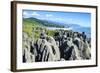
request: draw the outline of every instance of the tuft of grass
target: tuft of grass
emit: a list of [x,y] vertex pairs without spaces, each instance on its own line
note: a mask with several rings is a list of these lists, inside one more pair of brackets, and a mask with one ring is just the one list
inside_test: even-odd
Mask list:
[[27,33],[27,34],[30,38],[32,35],[32,27],[34,26],[28,25],[24,25],[23,28],[23,32]]

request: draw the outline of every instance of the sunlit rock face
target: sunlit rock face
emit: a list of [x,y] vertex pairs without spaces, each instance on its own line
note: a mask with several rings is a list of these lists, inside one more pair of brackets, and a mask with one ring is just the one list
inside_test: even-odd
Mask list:
[[23,34],[22,39],[23,37],[22,43],[23,41],[22,46],[22,51],[23,63],[41,62],[56,61],[60,61],[75,60],[86,60],[91,59],[91,43],[90,45],[91,41],[90,43],[91,40],[88,38],[87,38],[85,34],[80,33],[76,32],[71,32],[59,31],[55,33],[54,36],[50,36],[45,33],[46,32],[41,32],[40,37],[37,39],[36,39],[33,37],[29,37],[27,33],[23,32]]

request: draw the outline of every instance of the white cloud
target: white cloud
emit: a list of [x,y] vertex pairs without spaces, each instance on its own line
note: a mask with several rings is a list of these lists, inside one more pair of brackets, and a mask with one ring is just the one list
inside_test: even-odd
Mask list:
[[47,14],[44,16],[48,17],[52,17],[54,15],[50,14]]
[[64,20],[62,19],[64,18],[58,18],[60,17],[56,18],[55,19],[55,20],[60,21]]
[[36,12],[34,12],[30,15],[35,16],[39,16],[41,15]]
[[30,12],[32,13],[25,11],[23,13],[24,18],[35,17],[39,17],[41,15],[36,12]]
[[25,12],[24,10],[23,14],[24,16],[28,15],[28,12]]
[[29,18],[30,16],[28,12],[24,11],[23,14],[24,19],[25,18]]
[[68,19],[71,21],[73,21],[73,19],[71,18]]

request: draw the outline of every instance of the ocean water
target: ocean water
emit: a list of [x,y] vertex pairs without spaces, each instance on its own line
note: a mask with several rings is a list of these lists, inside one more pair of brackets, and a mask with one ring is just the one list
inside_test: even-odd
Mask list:
[[79,32],[81,32],[79,33],[85,32],[86,35],[89,39],[91,36],[91,28],[89,27],[75,27],[71,29],[74,31]]
[[80,33],[85,32],[86,35],[89,39],[91,36],[91,28],[89,27],[75,27],[63,28],[50,27],[47,27],[47,29],[52,30],[60,30],[58,29],[67,30],[71,30],[75,32],[79,32]]

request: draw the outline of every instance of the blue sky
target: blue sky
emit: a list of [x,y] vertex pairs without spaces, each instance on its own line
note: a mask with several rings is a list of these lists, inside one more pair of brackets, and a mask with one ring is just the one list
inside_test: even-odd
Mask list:
[[84,27],[90,27],[91,25],[91,14],[89,13],[84,13],[80,12],[82,13],[78,12],[62,12],[48,11],[44,11],[30,10],[23,10],[23,18],[28,18],[33,17],[44,20],[48,20],[56,22],[63,23],[66,25],[67,24],[74,24],[72,25],[77,24]]

